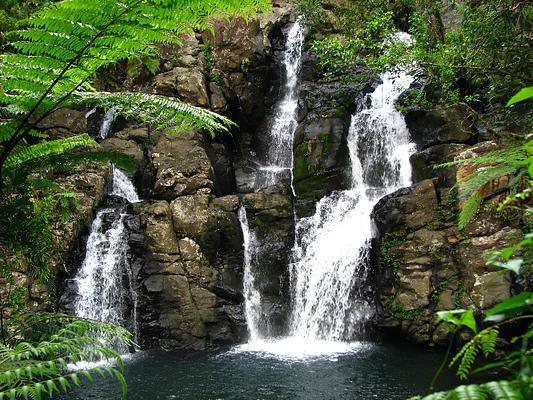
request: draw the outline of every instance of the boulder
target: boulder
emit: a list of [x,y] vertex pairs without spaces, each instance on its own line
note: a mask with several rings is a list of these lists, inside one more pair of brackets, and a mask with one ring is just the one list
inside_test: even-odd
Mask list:
[[155,183],[154,190],[156,199],[171,200],[179,196],[195,194],[198,190],[205,189],[209,194],[213,188],[213,170],[210,161],[204,148],[201,144],[198,134],[191,132],[186,132],[173,135],[162,135],[157,142],[152,151],[152,159],[155,170]]
[[100,144],[103,151],[114,152],[118,152],[126,155],[130,157],[135,164],[139,170],[142,170],[144,165],[144,153],[140,146],[136,142],[132,140],[121,139],[117,137],[111,137],[103,140]]
[[198,106],[205,107],[210,107],[209,99],[205,77],[200,69],[196,68],[176,67],[169,71],[155,76],[153,80],[153,93],[173,97],[178,97],[185,102]]
[[374,208],[372,213],[372,217],[375,222],[380,233],[382,234],[399,230],[405,230],[412,231],[421,227],[433,220],[437,214],[438,200],[434,182],[431,180],[424,180],[409,188],[401,189],[396,192],[386,196],[381,199]]
[[477,139],[474,121],[473,122],[467,109],[460,105],[444,107],[437,107],[436,109],[428,111],[410,111],[405,116],[405,120],[411,135],[415,143],[422,149],[439,144],[450,143],[473,143]]
[[71,109],[58,109],[45,118],[37,124],[37,128],[48,131],[50,133],[56,138],[60,138],[85,133],[87,132],[87,120],[85,116],[85,112]]

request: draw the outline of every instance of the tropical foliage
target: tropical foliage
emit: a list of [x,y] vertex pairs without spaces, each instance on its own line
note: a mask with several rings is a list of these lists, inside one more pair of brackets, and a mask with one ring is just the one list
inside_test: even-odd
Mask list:
[[[126,385],[123,375],[124,367],[120,357],[113,345],[118,342],[125,346],[135,347],[131,335],[126,329],[109,324],[81,319],[59,314],[33,313],[23,315],[11,320],[8,326],[2,325],[2,342],[0,346],[0,399],[38,399],[69,391],[73,388],[96,379],[109,378],[115,379],[121,385],[123,397],[126,392]],[[94,364],[78,367],[79,362],[93,362],[99,360],[108,360],[108,366],[98,366]]]
[[[486,185],[505,176],[509,177],[507,188],[516,192],[525,194],[529,193],[533,184],[533,140],[525,143],[517,142],[501,149],[492,151],[482,155],[442,164],[438,167],[448,167],[456,165],[466,165],[476,170],[472,174],[468,174],[458,181],[457,186],[459,193],[459,199],[463,202],[459,217],[458,224],[461,229],[466,227],[476,214],[483,200],[483,190]],[[525,212],[531,212],[527,208]]]
[[[449,103],[465,101],[479,108],[489,109],[508,98],[520,88],[532,84],[533,61],[529,55],[530,33],[533,26],[531,7],[528,2],[511,0],[487,0],[466,2],[394,0],[346,0],[335,2],[312,0],[299,0],[300,8],[321,31],[328,28],[336,33],[335,38],[321,38],[314,41],[313,47],[317,52],[326,77],[330,78],[355,65],[369,66],[377,72],[400,64],[418,66],[419,72],[427,77],[431,88],[431,101]],[[386,39],[391,32],[399,30],[411,33],[414,39],[412,47]],[[444,24],[445,16],[449,24]]]
[[[533,334],[532,326],[533,292],[523,292],[498,304],[484,312],[484,322],[487,326],[480,331],[472,310],[455,310],[437,312],[438,320],[444,323],[453,334],[446,356],[430,387],[430,391],[435,381],[447,363],[450,350],[456,335],[463,328],[470,331],[474,336],[462,346],[449,363],[449,367],[457,366],[457,376],[464,381],[472,375],[504,370],[508,379],[478,384],[463,385],[449,391],[433,393],[425,397],[417,396],[409,400],[498,399],[526,400],[533,396],[533,349],[531,345]],[[531,263],[523,263],[524,259],[518,255],[525,248],[533,248],[533,237],[530,233],[521,243],[492,253],[488,263],[519,274],[531,273]],[[474,368],[480,355],[488,359],[496,354],[497,344],[501,336],[501,331],[509,325],[513,326],[519,334],[515,333],[510,341],[511,350],[491,361]]]
[[[90,1],[80,0],[66,0],[49,6],[35,14],[25,22],[25,28],[7,34],[12,52],[0,56],[0,171],[0,190],[3,181],[2,171],[18,153],[24,152],[28,158],[50,154],[52,145],[56,153],[63,144],[46,141],[38,148],[32,146],[36,141],[43,142],[47,135],[36,130],[40,122],[58,108],[75,105],[85,101],[109,107],[110,100],[120,98],[102,94],[95,96],[91,82],[96,72],[119,61],[142,57],[151,58],[158,55],[158,43],[180,44],[179,34],[191,34],[196,30],[210,29],[213,18],[226,18],[232,15],[248,16],[265,9],[269,3],[265,0],[231,1],[208,0],[196,1],[172,0],[127,0],[120,2],[109,0]],[[178,101],[131,94],[123,97],[119,110],[131,116],[137,109],[132,107],[132,101],[141,100],[147,111],[144,115],[145,119],[158,119],[161,114],[165,124],[199,123],[211,130],[225,128],[230,124],[228,120],[215,114],[184,105]]]

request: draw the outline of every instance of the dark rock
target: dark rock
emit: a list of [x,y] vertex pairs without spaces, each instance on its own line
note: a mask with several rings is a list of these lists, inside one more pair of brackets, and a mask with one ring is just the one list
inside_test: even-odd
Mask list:
[[379,201],[372,212],[372,217],[380,233],[383,234],[404,229],[410,231],[417,229],[433,220],[436,216],[438,201],[433,180],[425,180],[412,187],[398,190],[398,191],[386,196]]
[[445,108],[438,108],[432,111],[415,111],[407,112],[405,119],[414,142],[422,149],[439,144],[450,143],[468,143],[472,144],[476,139],[475,125],[466,109],[458,105]]
[[213,188],[213,170],[206,152],[201,143],[199,135],[194,132],[185,132],[173,136],[167,135],[161,136],[154,147],[152,153],[152,158],[156,173],[155,180],[155,198],[159,199],[170,200],[182,195],[191,195],[196,193],[200,189],[206,189],[209,193]]
[[412,155],[410,159],[413,169],[414,182],[419,182],[426,179],[438,178],[437,183],[438,187],[452,187],[456,182],[456,168],[441,168],[435,169],[435,166],[447,162],[453,161],[455,156],[468,147],[466,144],[443,144],[431,146],[423,150]]
[[48,131],[51,133],[53,137],[58,138],[69,136],[76,134],[87,133],[87,121],[85,117],[85,112],[71,109],[58,109],[45,118],[37,124],[37,128]]

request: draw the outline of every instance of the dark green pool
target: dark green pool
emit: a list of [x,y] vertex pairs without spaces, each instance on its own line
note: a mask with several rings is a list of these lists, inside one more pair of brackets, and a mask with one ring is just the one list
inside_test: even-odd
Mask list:
[[[126,361],[126,377],[129,387],[127,400],[219,400],[263,400],[299,399],[303,400],[344,399],[381,399],[385,400],[402,399],[416,394],[425,393],[432,376],[442,358],[442,353],[433,350],[404,344],[358,344],[350,352],[325,355],[289,356],[274,355],[259,351],[249,352],[239,348],[225,351],[185,353],[144,352],[135,355]],[[118,386],[112,382],[97,382],[82,394],[69,395],[68,399],[89,399],[114,400],[120,398]],[[445,388],[455,383],[449,373],[440,380],[440,387]]]

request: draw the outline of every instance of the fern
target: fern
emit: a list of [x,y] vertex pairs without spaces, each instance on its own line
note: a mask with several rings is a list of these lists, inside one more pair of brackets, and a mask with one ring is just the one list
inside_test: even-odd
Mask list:
[[499,330],[497,326],[493,326],[495,327],[488,328],[484,331],[480,332],[482,333],[479,338],[480,344],[481,349],[485,357],[487,357],[494,353],[496,345],[497,340],[499,335]]
[[[500,380],[502,381],[495,381],[482,384],[473,384],[460,386],[449,391],[438,392],[422,397],[420,396],[412,397],[408,400],[527,400],[531,398],[531,387],[522,389],[520,382],[514,381]],[[532,385],[531,379],[529,379],[526,385]]]
[[459,361],[457,374],[460,379],[466,379],[469,375],[471,373],[472,367],[480,351],[487,357],[494,353],[497,339],[499,334],[499,330],[497,326],[492,326],[481,331],[462,347],[460,351],[453,358],[449,365],[451,367]]
[[471,341],[467,342],[455,356],[452,360],[449,365],[451,367],[460,360],[457,373],[458,377],[463,380],[467,378],[470,371],[479,351],[479,344],[477,340],[477,334]]
[[209,110],[193,106],[175,99],[163,96],[150,94],[125,92],[117,93],[100,92],[94,93],[78,93],[73,93],[73,98],[76,103],[107,108],[113,107],[116,114],[120,114],[126,117],[131,117],[148,124],[155,124],[156,129],[165,129],[171,127],[175,130],[186,130],[194,127],[206,129],[212,136],[217,131],[224,131],[229,132],[229,128],[235,125],[232,121]]
[[476,171],[459,180],[456,185],[459,194],[459,198],[464,201],[461,208],[458,219],[458,226],[462,229],[466,227],[474,217],[482,204],[483,199],[482,190],[487,184],[504,176],[509,176],[513,177],[507,187],[512,188],[519,184],[522,177],[528,174],[528,168],[533,174],[533,141],[529,141],[524,143],[514,143],[503,149],[494,150],[483,155],[461,159],[439,165],[435,168],[443,168],[460,165],[468,165],[472,167],[478,167]]
[[[105,323],[80,319],[60,314],[37,313],[22,316],[15,324],[11,323],[4,335],[5,344],[0,346],[0,399],[12,399],[33,397],[40,398],[42,394],[53,395],[62,392],[67,392],[74,387],[93,381],[95,377],[100,378],[110,377],[116,380],[122,387],[123,397],[127,391],[123,376],[124,366],[117,351],[110,344],[112,338],[117,338],[129,346],[134,346],[129,332],[120,327]],[[102,358],[115,360],[115,367],[90,367],[74,372],[69,371],[69,364],[76,364],[82,361],[93,361]],[[23,339],[30,339],[29,343]]]
[[479,192],[477,191],[469,197],[464,203],[458,217],[458,227],[463,230],[474,217],[478,211],[483,200],[483,198]]
[[93,89],[89,83],[98,70],[123,60],[153,59],[158,56],[157,44],[164,43],[180,44],[179,35],[200,30],[212,29],[213,18],[228,18],[233,15],[247,17],[270,8],[269,0],[125,0],[118,2],[114,0],[65,0],[53,4],[32,16],[26,21],[25,28],[7,34],[12,52],[0,56],[0,118],[1,122],[0,143],[3,147],[0,152],[0,190],[2,183],[2,169],[17,145],[27,139],[37,124],[56,109],[72,103],[74,97],[97,103],[116,100],[122,113],[131,116],[136,116],[141,108],[134,101],[139,100],[149,108],[141,116],[141,120],[155,119],[156,125],[167,127],[175,124],[180,128],[195,126],[207,129],[211,134],[230,125],[227,120],[213,113],[186,106],[181,103],[157,97],[146,97],[130,94],[125,96],[106,94],[88,96]]
[[54,154],[60,154],[75,148],[85,146],[97,145],[97,143],[86,134],[41,143],[33,145],[25,145],[21,146],[10,154],[7,158],[4,165],[5,169],[12,169],[20,166],[28,161]]

